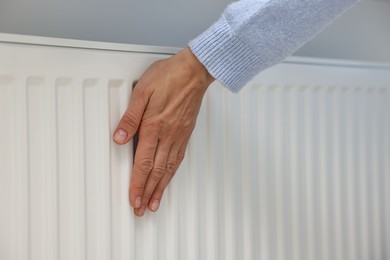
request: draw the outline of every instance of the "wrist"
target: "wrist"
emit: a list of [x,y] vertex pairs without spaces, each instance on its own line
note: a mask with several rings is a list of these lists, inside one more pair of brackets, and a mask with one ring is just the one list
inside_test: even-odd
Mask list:
[[175,56],[181,60],[186,68],[190,71],[191,75],[192,79],[193,78],[201,84],[207,87],[215,80],[205,67],[192,52],[189,47],[186,47],[179,52]]

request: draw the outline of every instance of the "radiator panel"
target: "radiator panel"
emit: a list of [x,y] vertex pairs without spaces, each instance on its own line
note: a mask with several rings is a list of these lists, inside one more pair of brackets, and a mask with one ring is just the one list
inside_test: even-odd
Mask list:
[[297,259],[386,259],[390,257],[390,93],[390,70],[387,66],[358,65],[307,59],[286,61],[260,74],[239,94],[232,94],[217,84],[211,85],[203,102],[198,121],[183,164],[167,191],[159,211],[141,218],[134,217],[128,202],[128,190],[132,160],[132,145],[118,146],[112,142],[112,133],[126,107],[131,91],[131,84],[153,60],[168,57],[157,52],[137,52],[4,43],[0,43],[0,198],[1,206],[0,259],[21,260],[86,259],[112,260],[131,259]]

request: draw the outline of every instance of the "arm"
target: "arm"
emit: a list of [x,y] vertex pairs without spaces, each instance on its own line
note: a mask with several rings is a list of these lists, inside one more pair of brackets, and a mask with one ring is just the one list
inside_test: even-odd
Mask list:
[[232,91],[237,92],[253,77],[261,71],[281,61],[296,50],[313,37],[349,7],[353,5],[358,0],[242,0],[230,5],[216,23],[189,44],[190,48],[197,57],[207,68],[211,75]]
[[205,32],[189,44],[190,48],[186,48],[171,58],[154,63],[141,77],[135,87],[127,110],[119,123],[113,139],[119,144],[126,144],[139,130],[139,141],[132,174],[129,195],[131,205],[135,208],[135,215],[142,216],[147,208],[155,212],[158,208],[164,191],[183,159],[188,141],[195,125],[202,99],[209,85],[216,79],[232,91],[238,91],[245,83],[262,70],[279,62],[312,37],[357,0],[243,0],[230,5],[219,20]]

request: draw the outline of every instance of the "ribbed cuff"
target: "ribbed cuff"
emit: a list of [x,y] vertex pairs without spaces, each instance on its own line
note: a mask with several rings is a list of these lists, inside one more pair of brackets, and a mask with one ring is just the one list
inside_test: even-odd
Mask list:
[[237,92],[253,77],[258,73],[258,67],[261,67],[261,59],[257,53],[252,49],[233,35],[229,25],[224,16],[222,16],[219,20],[203,33],[189,43],[190,48],[194,54],[207,69],[212,76],[226,87],[233,92]]

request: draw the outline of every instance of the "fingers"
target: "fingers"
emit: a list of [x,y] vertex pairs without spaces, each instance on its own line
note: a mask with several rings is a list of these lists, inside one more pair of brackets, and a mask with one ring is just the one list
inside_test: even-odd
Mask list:
[[143,216],[148,206],[151,211],[157,211],[159,207],[164,191],[174,176],[178,168],[184,157],[184,154],[188,141],[187,139],[182,145],[173,144],[170,150],[165,146],[161,145],[158,149],[155,156],[155,162],[152,170],[146,181],[142,198],[142,202],[140,207],[134,209],[135,214],[140,217]]
[[[154,166],[147,180],[144,191],[142,199],[142,205],[146,207],[149,203],[151,197],[157,185],[160,181],[167,173],[167,167],[172,163],[168,159],[168,154],[170,158],[171,157],[177,157],[177,152],[173,155],[174,151],[169,152],[171,147],[160,143],[157,149]],[[158,205],[153,205],[158,209]]]
[[138,129],[144,112],[148,102],[148,98],[139,87],[136,86],[132,94],[129,105],[126,111],[122,117],[115,131],[114,136],[114,141],[118,144],[125,144],[134,136]]
[[[156,187],[160,181],[167,173],[167,165],[175,165],[178,151],[177,145],[172,145],[172,150],[170,146],[170,142],[166,144],[160,142],[158,145],[154,160],[154,164],[146,180],[144,179],[141,181],[145,180],[145,184],[143,185],[140,184],[139,187],[144,187],[142,195],[141,205],[139,208],[135,208],[135,214],[138,216],[143,216],[145,211],[148,206],[151,197]],[[159,205],[159,201],[153,203],[154,211],[158,209]],[[141,190],[137,191],[138,195],[141,194]],[[132,189],[131,193],[135,192]],[[134,180],[132,177],[132,184]],[[174,157],[174,160],[171,159]]]
[[172,148],[167,162],[166,171],[164,175],[159,182],[154,190],[153,194],[150,200],[149,205],[150,210],[157,211],[161,201],[164,192],[170,182],[174,176],[176,172],[183,160],[188,143],[188,139],[180,146],[175,146]]
[[154,132],[141,129],[139,139],[139,143],[135,158],[132,175],[131,176],[130,191],[129,189],[130,204],[135,208],[140,208],[146,182],[150,173],[154,167],[154,160],[156,151],[158,144],[158,135]]

